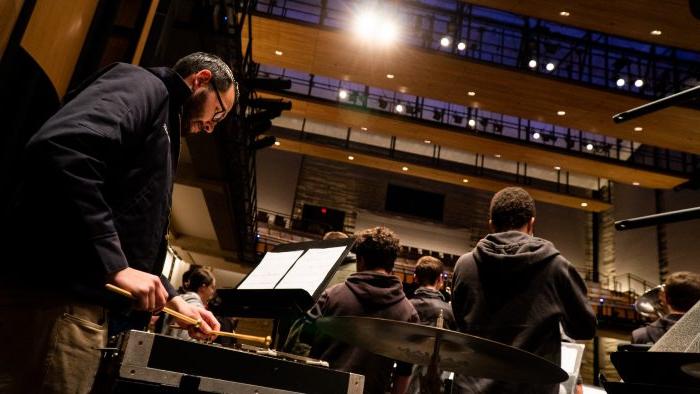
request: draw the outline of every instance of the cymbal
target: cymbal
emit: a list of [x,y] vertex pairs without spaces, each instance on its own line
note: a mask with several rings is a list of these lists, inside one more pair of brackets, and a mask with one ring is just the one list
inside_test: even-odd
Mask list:
[[360,317],[323,317],[316,321],[317,327],[326,334],[336,339],[374,353],[396,360],[414,364],[430,365],[436,339],[440,339],[439,356],[439,367],[444,370],[465,375],[515,382],[546,384],[563,382],[568,378],[568,374],[558,366],[540,357],[517,348],[479,337],[439,328],[417,324],[376,318]]

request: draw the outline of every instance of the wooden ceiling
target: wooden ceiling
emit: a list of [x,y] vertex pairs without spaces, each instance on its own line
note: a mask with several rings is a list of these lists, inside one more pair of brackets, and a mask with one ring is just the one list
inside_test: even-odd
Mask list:
[[[700,20],[693,17],[690,12],[688,0],[568,0],[560,3],[546,0],[469,0],[468,3],[485,6],[518,14],[601,32],[642,41],[700,51]],[[651,30],[659,30],[663,33],[659,36],[651,36]],[[566,17],[560,15],[561,10],[571,14]]]
[[[351,107],[294,98],[292,102],[292,110],[284,114],[352,128],[359,130],[364,126],[370,131],[420,141],[429,139],[435,144],[460,150],[492,156],[498,154],[504,159],[549,167],[560,166],[563,170],[595,176],[629,184],[639,182],[645,187],[652,188],[669,189],[688,180],[683,178],[595,160],[531,147],[515,142],[504,142],[474,134],[461,133],[415,123],[398,117],[377,115]],[[261,97],[272,98],[279,98],[283,96],[262,93]]]
[[[279,145],[273,147],[276,149],[337,161],[363,166],[399,174],[413,176],[451,184],[493,192],[512,185],[511,183],[472,176],[467,177],[468,183],[464,182],[465,176],[461,174],[378,157],[359,153],[352,153],[353,161],[348,160],[348,151],[313,144],[289,139],[278,138]],[[611,208],[611,205],[597,200],[590,199],[555,193],[533,188],[525,187],[534,199],[539,201],[592,212],[601,212]],[[584,201],[588,205],[585,207],[580,206]],[[403,170],[403,166],[408,168],[407,172]]]
[[[255,16],[253,23],[253,54],[257,62],[311,73],[435,99],[472,106],[496,112],[588,131],[651,145],[700,154],[700,111],[684,108],[674,107],[622,124],[613,124],[611,115],[644,104],[644,100],[626,95],[558,80],[533,73],[484,64],[401,45],[392,48],[378,49],[358,41],[351,33],[329,30]],[[476,97],[468,97],[466,91],[476,91]],[[645,129],[641,132],[632,131],[637,125]],[[556,116],[559,110],[566,111],[566,116]],[[387,79],[387,73],[395,74],[395,79]],[[283,51],[283,56],[274,55],[276,50]]]

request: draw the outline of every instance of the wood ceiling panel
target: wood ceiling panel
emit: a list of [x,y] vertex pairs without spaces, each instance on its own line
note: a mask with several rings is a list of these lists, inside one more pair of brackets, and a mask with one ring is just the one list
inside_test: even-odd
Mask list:
[[[367,127],[370,132],[375,132],[422,141],[428,138],[435,144],[460,150],[492,156],[498,153],[503,159],[548,167],[559,166],[565,171],[590,175],[628,184],[639,181],[642,186],[650,188],[670,189],[686,181],[684,178],[612,164],[606,162],[534,148],[520,144],[504,142],[474,134],[461,133],[401,120],[397,117],[376,115],[349,107],[344,107],[299,99],[292,99],[292,110],[284,113],[288,115],[348,127],[358,130],[362,127]],[[262,93],[260,97],[275,98],[282,98],[283,96]]]
[[[463,182],[465,176],[461,174],[378,157],[352,152],[354,159],[351,163],[347,158],[349,151],[286,139],[277,138],[281,145],[273,147],[276,149],[337,161],[348,163],[395,173],[423,178],[445,183],[494,192],[513,185],[509,183],[472,176],[468,177],[468,183]],[[524,187],[535,200],[552,204],[593,212],[601,212],[611,208],[611,205],[600,201],[545,191],[539,189]],[[403,171],[402,166],[407,166],[409,171]],[[586,202],[588,206],[582,207],[581,202]]]
[[[548,0],[471,0],[467,3],[485,6],[510,12],[578,27],[642,41],[700,51],[700,20],[694,18],[690,12],[688,0],[579,0],[569,0],[558,4]],[[657,29],[662,31],[662,36],[651,36],[650,32]],[[560,16],[558,12],[566,10],[571,14],[567,17]]]
[[[700,111],[684,108],[674,107],[622,124],[613,124],[611,115],[646,103],[641,99],[608,91],[557,80],[525,71],[513,70],[413,48],[403,45],[388,49],[372,48],[355,40],[352,34],[315,28],[272,19],[256,17],[253,23],[253,54],[257,62],[360,83],[454,103],[458,103],[496,112],[588,131],[651,145],[700,154]],[[643,126],[644,132],[633,132],[634,126]],[[477,91],[475,98],[467,96],[466,91]],[[558,110],[566,110],[566,116],[556,116]],[[387,73],[395,74],[394,80],[386,78]],[[282,56],[275,56],[275,50],[284,51]]]

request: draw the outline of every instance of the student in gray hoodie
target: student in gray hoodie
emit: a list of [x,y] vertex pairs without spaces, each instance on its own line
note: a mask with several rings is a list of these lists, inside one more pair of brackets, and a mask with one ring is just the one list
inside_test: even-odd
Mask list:
[[[384,227],[376,227],[356,233],[356,241],[353,250],[357,257],[357,272],[348,277],[345,282],[326,289],[309,313],[314,318],[325,316],[363,316],[417,323],[419,319],[416,311],[404,294],[402,283],[392,272],[399,248],[399,240],[392,231]],[[394,361],[333,339],[324,335],[319,335],[313,341],[310,356],[329,362],[331,368],[365,375],[364,393],[384,393],[389,383]],[[407,387],[412,367],[400,362],[393,381],[392,393],[403,393]]]
[[[561,355],[560,322],[567,335],[575,339],[590,339],[595,335],[596,319],[586,295],[585,283],[575,269],[549,241],[533,236],[535,217],[535,202],[523,188],[509,187],[495,193],[490,205],[489,222],[492,232],[477,243],[476,248],[459,259],[454,270],[453,312],[460,331],[497,341],[533,353],[559,365]],[[558,393],[559,385],[532,385],[457,375],[456,382],[460,393]]]

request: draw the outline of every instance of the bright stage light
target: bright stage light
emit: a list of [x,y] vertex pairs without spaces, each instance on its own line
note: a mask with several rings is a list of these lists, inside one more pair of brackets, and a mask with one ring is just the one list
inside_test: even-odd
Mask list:
[[359,13],[355,19],[354,28],[355,33],[362,39],[367,41],[378,42],[382,44],[389,44],[395,42],[399,34],[399,28],[396,22],[388,16],[373,10],[366,10]]

